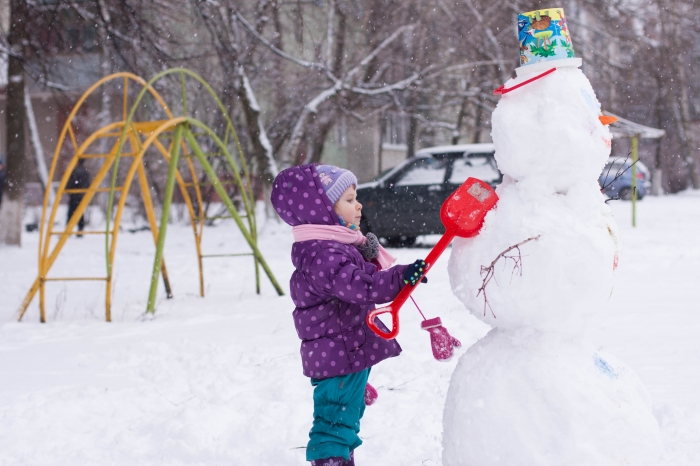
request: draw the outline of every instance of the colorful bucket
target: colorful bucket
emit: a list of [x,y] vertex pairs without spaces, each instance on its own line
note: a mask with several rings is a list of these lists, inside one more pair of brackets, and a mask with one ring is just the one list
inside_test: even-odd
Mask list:
[[557,60],[574,58],[575,54],[571,37],[567,24],[563,8],[548,8],[550,9],[536,10],[518,15],[518,37],[520,45],[520,65],[523,66]]

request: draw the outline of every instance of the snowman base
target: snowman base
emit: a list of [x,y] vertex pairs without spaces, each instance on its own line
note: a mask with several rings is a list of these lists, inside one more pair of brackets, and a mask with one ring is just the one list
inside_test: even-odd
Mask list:
[[661,451],[661,442],[658,424],[652,414],[649,395],[633,371],[622,363],[593,350],[580,338],[571,339],[522,328],[510,331],[495,329],[461,356],[450,383],[444,412],[443,461],[444,466],[480,465],[565,465],[569,466],[656,465]]

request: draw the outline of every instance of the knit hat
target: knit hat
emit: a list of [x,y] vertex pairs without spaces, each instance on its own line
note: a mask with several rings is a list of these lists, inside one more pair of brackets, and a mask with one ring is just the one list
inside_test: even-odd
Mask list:
[[345,190],[353,185],[357,186],[358,182],[356,177],[351,171],[334,166],[328,165],[317,165],[316,170],[319,176],[320,181],[324,189],[327,196],[332,204],[336,204]]

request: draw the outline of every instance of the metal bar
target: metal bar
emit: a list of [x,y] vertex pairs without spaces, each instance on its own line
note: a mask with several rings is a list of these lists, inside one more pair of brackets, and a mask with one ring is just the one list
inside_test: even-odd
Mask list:
[[[55,219],[58,204],[54,204],[51,215],[49,219],[44,248],[42,255],[43,264],[41,268],[40,276],[46,276],[61,250],[67,240],[68,236],[61,237],[58,242],[54,245],[53,250],[49,251],[51,227]],[[72,231],[85,211],[89,203],[92,199],[92,193],[87,192],[71,218],[70,218],[65,227],[65,231]],[[112,166],[112,160],[102,163],[102,165],[90,184],[96,189],[107,175]],[[67,183],[71,170],[75,167],[74,159],[69,164],[65,174],[56,193],[57,199],[64,194],[62,187]],[[84,144],[90,143],[90,137]],[[108,227],[104,231],[110,231]]]
[[[94,158],[104,158],[112,156],[111,152],[106,154],[81,154],[77,157],[80,159],[81,158],[89,159]],[[128,153],[122,153],[121,156],[124,157],[132,157],[136,155],[136,153],[130,152]]]
[[214,257],[228,257],[249,256],[254,256],[254,253],[234,253],[230,254],[209,254],[200,256],[203,258]]
[[[254,256],[254,262],[256,285],[256,294],[261,294],[260,277],[260,262],[256,256]],[[257,227],[255,223],[255,219],[253,216],[251,224],[250,222],[251,227],[251,231],[256,245],[257,247]]]
[[[184,181],[178,170],[176,174],[178,184],[182,195],[187,207],[195,241],[195,249],[197,254],[200,280],[200,295],[204,298],[204,291],[202,265],[199,256],[201,253],[201,239],[198,233],[195,218],[195,212],[190,194],[184,185]],[[165,160],[169,161],[170,157],[169,153],[157,137],[153,142],[153,143],[161,154],[162,154]],[[196,186],[195,188],[196,194],[200,207],[201,211],[201,194]],[[194,170],[188,160],[188,165],[192,174]],[[183,140],[183,147],[186,151],[186,146]],[[185,154],[181,154],[181,157],[187,154],[187,151]]]
[[126,121],[127,119],[127,113],[128,91],[128,76],[124,76],[124,87],[123,108],[123,120]]
[[185,80],[184,73],[181,72],[180,75],[181,86],[182,98],[183,112],[183,116],[187,116],[188,111],[187,107],[186,92]]
[[[199,183],[198,181],[197,183],[193,182],[189,182],[184,184],[184,185],[188,187],[195,186],[213,186],[213,183],[209,182]],[[225,185],[229,185],[238,184],[236,180],[222,180],[218,183]]]
[[[88,188],[82,189],[67,189],[63,191],[66,194],[77,194],[91,192],[110,192],[112,188],[110,187],[104,187],[102,188],[98,188],[92,189]],[[124,188],[122,187],[117,187],[119,186],[115,187],[115,191],[121,190]]]
[[113,231],[106,232],[104,231],[58,231],[56,232],[51,232],[51,235],[61,235],[65,234],[72,235],[84,235],[82,234],[91,235],[93,234],[96,235],[113,234]]
[[40,322],[44,323],[46,322],[45,303],[45,281],[44,279],[40,279],[40,291],[39,289],[40,297]]
[[636,212],[637,190],[637,172],[638,150],[638,135],[634,135],[631,140],[632,164],[631,177],[632,175],[632,185],[631,187],[632,191],[631,195],[632,205],[632,226],[636,228]]
[[[218,152],[209,152],[205,153],[205,156],[209,158],[224,157],[226,156],[226,154]],[[192,154],[188,154],[187,157],[188,158],[197,158]]]
[[[36,293],[41,290],[40,302],[41,319],[45,322],[43,299],[43,282],[40,278],[46,275],[61,249],[66,237],[60,238],[58,244],[54,246],[53,252],[49,251],[49,235],[44,231],[47,225],[53,225],[56,212],[55,206],[49,210],[49,190],[45,190],[39,234],[38,249],[38,275],[33,285],[26,296],[21,305],[18,320],[22,319]],[[58,161],[62,159],[58,154],[63,150],[67,135],[71,136],[72,142],[76,144],[72,130],[72,121],[88,98],[101,86],[110,81],[122,78],[133,80],[145,87],[142,93],[149,92],[164,109],[169,118],[174,118],[166,103],[153,87],[140,77],[128,72],[120,72],[105,77],[92,84],[80,97],[67,117],[60,134],[56,145],[48,179],[53,180],[57,169]],[[111,133],[113,129],[124,126],[124,121],[112,123],[92,134],[81,146],[81,150],[88,147],[95,139],[120,136],[123,132]],[[64,185],[71,171],[67,169],[61,185]],[[102,165],[110,166],[111,161]],[[115,144],[115,150],[119,143],[118,140]],[[50,221],[46,221],[47,216],[50,216]],[[80,157],[80,150],[78,150],[77,156]]]
[[68,124],[68,132],[74,148],[74,151],[77,151],[79,146],[78,147],[77,141],[75,136],[74,131],[72,127],[72,122],[69,126]]
[[40,279],[37,277],[32,285],[29,292],[28,292],[20,306],[20,311],[18,321],[22,321],[21,320],[33,298],[40,286]]
[[[143,156],[146,150],[157,140],[157,136],[163,131],[168,131],[172,128],[185,121],[184,117],[180,117],[165,121],[162,125],[149,135],[142,145],[143,147],[131,165],[124,179],[124,191],[127,193],[132,182],[138,166],[142,161]],[[110,264],[114,264],[116,247],[121,219],[126,203],[127,196],[121,196],[119,202],[116,213],[114,222],[115,228],[115,232],[112,236],[112,245],[110,249],[109,256]],[[111,279],[107,281],[107,296],[111,296]],[[133,104],[135,107],[138,106],[138,102]],[[134,110],[132,108],[131,118]],[[157,282],[157,274],[155,278]],[[179,176],[179,173],[175,174]]]
[[[154,242],[157,244],[158,232],[158,228],[155,215],[147,177],[145,171],[144,166],[141,162],[137,167],[137,172],[139,179],[141,191],[144,203],[144,208],[151,230]],[[166,293],[167,299],[171,299],[173,296],[166,267],[165,258],[162,262],[161,273]]]
[[[119,137],[121,134],[121,132],[116,132],[112,133],[105,133],[100,136],[100,138],[108,138]],[[118,122],[121,123],[123,122]]]
[[[197,217],[196,220],[198,221],[205,220],[226,219],[234,219],[234,217],[229,215],[218,215],[220,216],[204,217]],[[239,215],[239,218],[245,218],[248,216],[246,215]]]
[[157,291],[158,277],[161,267],[163,250],[166,234],[173,192],[176,179],[177,167],[179,159],[181,138],[183,125],[179,124],[175,129],[175,134],[172,145],[167,178],[162,208],[161,222],[159,229],[152,275],[146,312],[153,314],[155,311],[155,300]]
[[[37,287],[32,287],[22,304],[22,308],[18,320],[22,318],[35,293],[40,290],[40,315],[45,323],[44,300],[44,287],[41,277],[45,277],[69,236],[65,235],[59,238],[52,251],[50,251],[50,242],[51,232],[59,204],[55,202],[52,204],[48,222],[44,222],[47,216],[46,211],[49,207],[48,202],[48,195],[45,195],[40,231],[40,239],[38,268]],[[91,199],[91,194],[87,193],[81,202],[76,211],[65,227],[67,231],[72,231]],[[59,199],[63,194],[63,188],[66,184],[72,170],[77,162],[74,157],[69,164],[65,171],[56,194]],[[102,165],[92,181],[91,186],[98,186],[111,166],[111,161],[107,160]],[[97,138],[98,133],[93,133],[83,143],[76,156],[77,156]],[[52,164],[50,179],[52,178],[56,168],[56,160]],[[70,120],[65,126],[62,134],[64,138],[70,124]],[[104,128],[118,127],[120,123],[113,123]]]
[[45,278],[42,280],[47,281],[107,281],[109,277],[61,277],[57,278]]
[[233,217],[229,215],[216,215],[218,216],[204,217],[200,217],[196,220],[205,220],[226,219],[233,219]]
[[[202,166],[210,180],[215,181],[214,187],[236,222],[241,232],[255,254],[273,286],[280,296],[284,294],[282,289],[277,282],[269,267],[262,257],[262,255],[258,249],[254,239],[248,232],[242,221],[239,217],[237,211],[228,195],[220,183],[215,183],[219,180],[217,176],[201,150],[194,137],[187,133],[184,134],[187,139],[191,148],[197,155]],[[199,126],[202,123],[189,119],[187,120]],[[221,142],[214,133],[212,136],[219,144]]]

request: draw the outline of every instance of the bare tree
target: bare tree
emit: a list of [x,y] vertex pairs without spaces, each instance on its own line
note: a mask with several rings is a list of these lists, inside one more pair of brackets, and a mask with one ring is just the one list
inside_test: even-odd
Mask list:
[[8,66],[8,83],[6,93],[7,162],[6,191],[5,197],[0,207],[0,242],[11,245],[21,245],[22,218],[25,187],[25,169],[27,161],[25,151],[25,134],[26,108],[24,102],[25,85],[24,66],[24,59],[27,36],[27,24],[28,16],[26,0],[12,0],[10,4],[10,28],[8,36],[9,53]]

